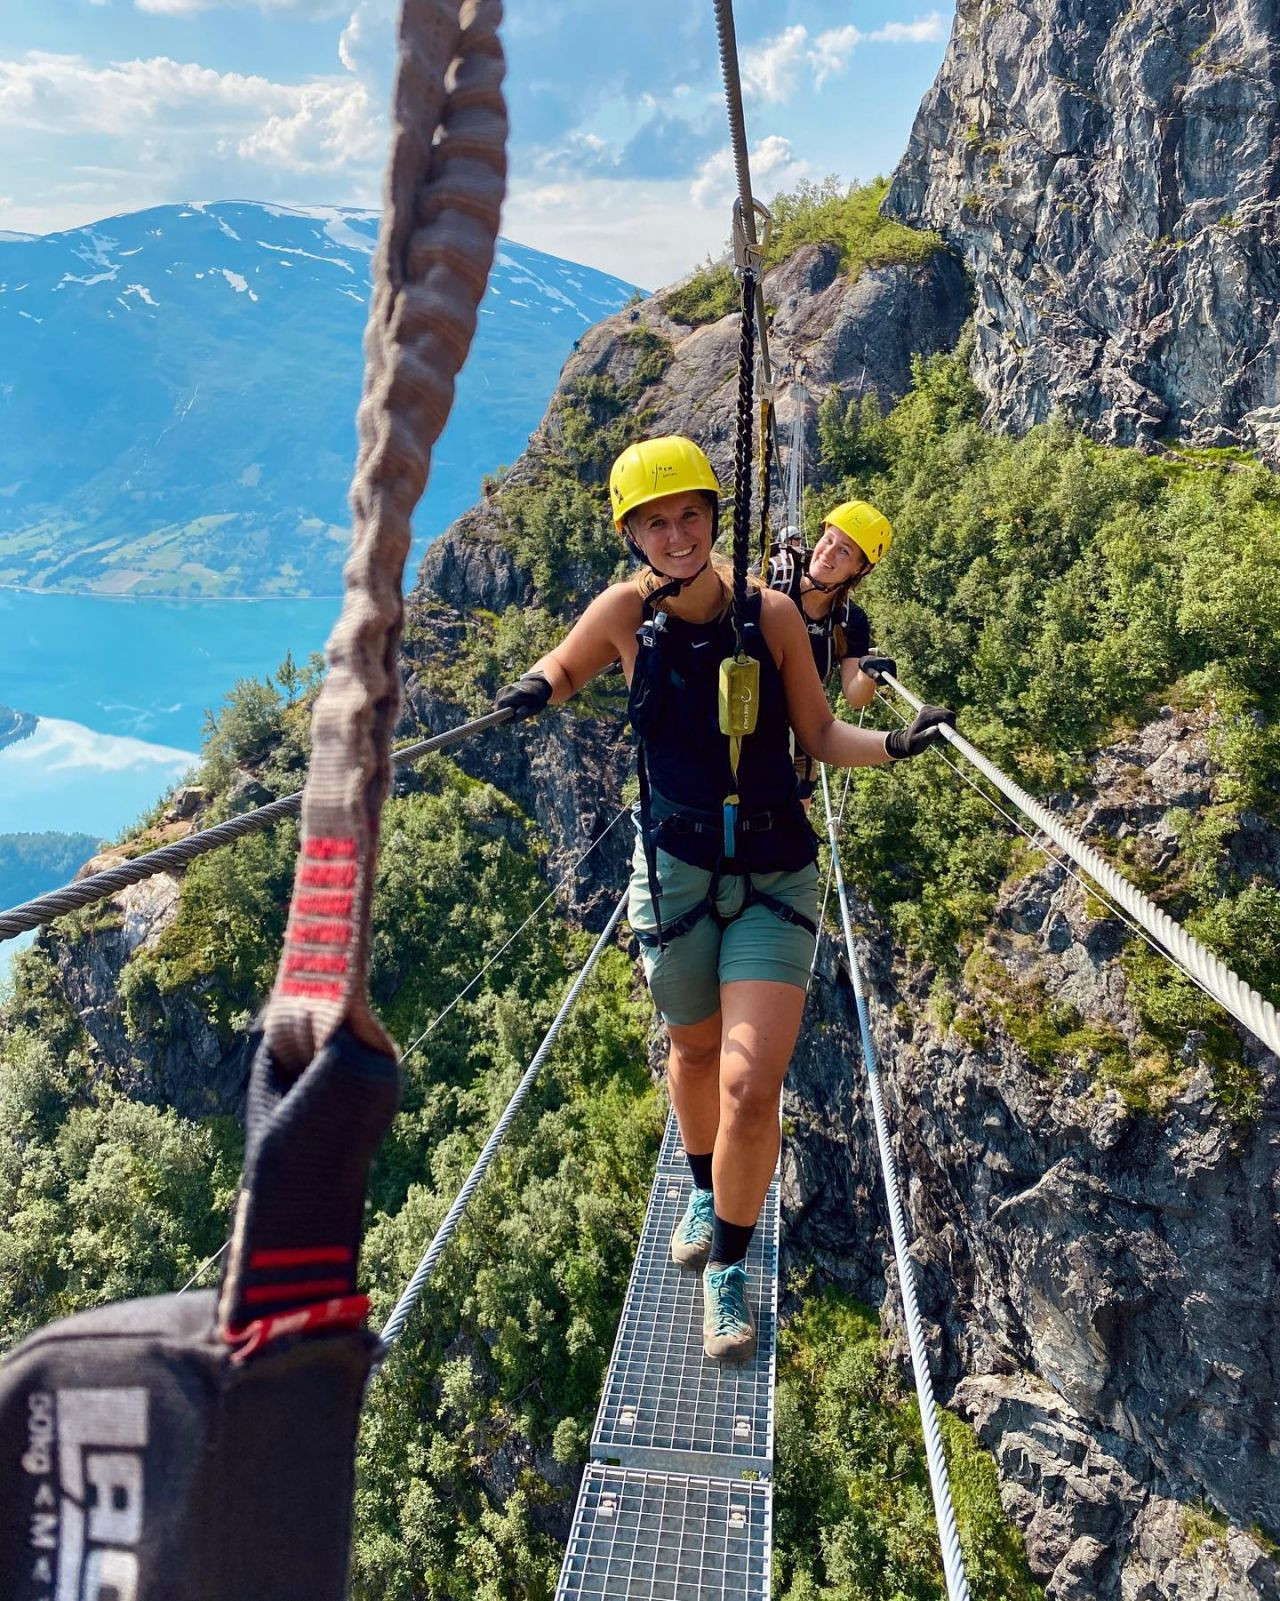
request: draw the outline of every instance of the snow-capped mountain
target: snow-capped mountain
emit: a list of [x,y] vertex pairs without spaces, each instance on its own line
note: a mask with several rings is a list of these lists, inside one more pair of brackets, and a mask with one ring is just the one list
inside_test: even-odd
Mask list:
[[[378,214],[343,208],[297,210],[248,202],[162,206],[41,238],[0,235],[0,583],[112,593],[195,595],[336,594],[349,527],[346,496],[355,453],[354,417],[362,376],[361,346]],[[476,498],[481,477],[520,454],[579,332],[628,300],[634,287],[605,274],[502,240],[473,348],[416,523],[419,548]]]

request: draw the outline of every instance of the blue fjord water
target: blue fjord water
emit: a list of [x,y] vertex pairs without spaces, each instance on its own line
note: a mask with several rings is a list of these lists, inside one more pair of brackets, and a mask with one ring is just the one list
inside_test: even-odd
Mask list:
[[34,734],[0,750],[0,833],[53,830],[113,835],[142,813],[194,761],[206,708],[217,708],[235,679],[271,674],[289,649],[299,661],[322,647],[338,611],[337,601],[181,602],[0,591],[0,702],[36,713],[41,719]]
[[[109,838],[128,826],[192,764],[206,708],[216,707],[237,678],[272,673],[289,649],[299,661],[323,647],[340,602],[296,596],[338,595],[370,265],[377,215],[340,208],[293,209],[232,202],[153,208],[40,240],[0,241],[0,340],[6,355],[0,406],[0,572],[0,596],[0,702],[40,718],[35,733],[0,750],[0,832],[78,831]],[[478,496],[482,475],[520,454],[578,334],[628,299],[631,284],[502,240],[449,426],[438,444],[407,575],[411,578],[426,544]],[[290,593],[287,568],[297,559],[295,599],[174,601],[168,594]],[[242,551],[256,554],[267,584],[236,579]]]

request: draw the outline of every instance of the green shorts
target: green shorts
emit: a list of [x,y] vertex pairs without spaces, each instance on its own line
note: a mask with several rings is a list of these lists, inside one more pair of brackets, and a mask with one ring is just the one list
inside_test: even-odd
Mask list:
[[[706,1020],[720,1009],[720,986],[734,981],[763,980],[807,987],[816,937],[803,927],[786,921],[761,904],[753,904],[723,930],[709,915],[662,950],[642,948],[642,960],[655,1003],[667,1024],[688,1025]],[[706,896],[712,875],[658,849],[657,858],[663,925],[671,924]],[[752,874],[753,886],[781,901],[816,924],[818,912],[818,872],[813,863],[797,871]],[[642,843],[637,837],[629,893],[629,922],[640,932],[657,932]],[[745,896],[745,880],[740,876],[724,876],[719,886],[715,904],[722,916],[732,916]]]

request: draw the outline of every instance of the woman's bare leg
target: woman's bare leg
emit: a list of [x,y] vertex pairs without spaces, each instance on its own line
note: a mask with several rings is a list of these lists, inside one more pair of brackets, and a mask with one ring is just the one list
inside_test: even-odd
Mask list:
[[720,1011],[692,1026],[668,1024],[670,1043],[668,1069],[668,1088],[686,1152],[701,1155],[714,1151],[720,1115],[720,1080],[722,1024]]
[[779,1150],[779,1100],[782,1086],[799,1031],[805,1003],[805,991],[794,984],[753,980],[728,983],[721,988],[722,1018],[719,1066],[719,1126],[715,1136],[713,1174],[716,1213],[727,1222],[744,1226],[755,1225],[772,1177]]

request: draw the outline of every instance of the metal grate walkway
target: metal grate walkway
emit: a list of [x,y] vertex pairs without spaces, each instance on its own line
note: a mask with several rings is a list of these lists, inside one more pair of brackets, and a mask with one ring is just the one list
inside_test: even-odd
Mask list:
[[687,1203],[692,1182],[673,1114],[669,1120],[603,1392],[556,1598],[634,1598],[638,1601],[725,1601],[768,1596],[770,1579],[778,1238],[778,1182],[770,1187],[747,1261],[750,1289],[759,1330],[754,1361],[739,1368],[714,1365],[702,1353],[702,1275],[680,1271],[670,1259],[669,1238]]

